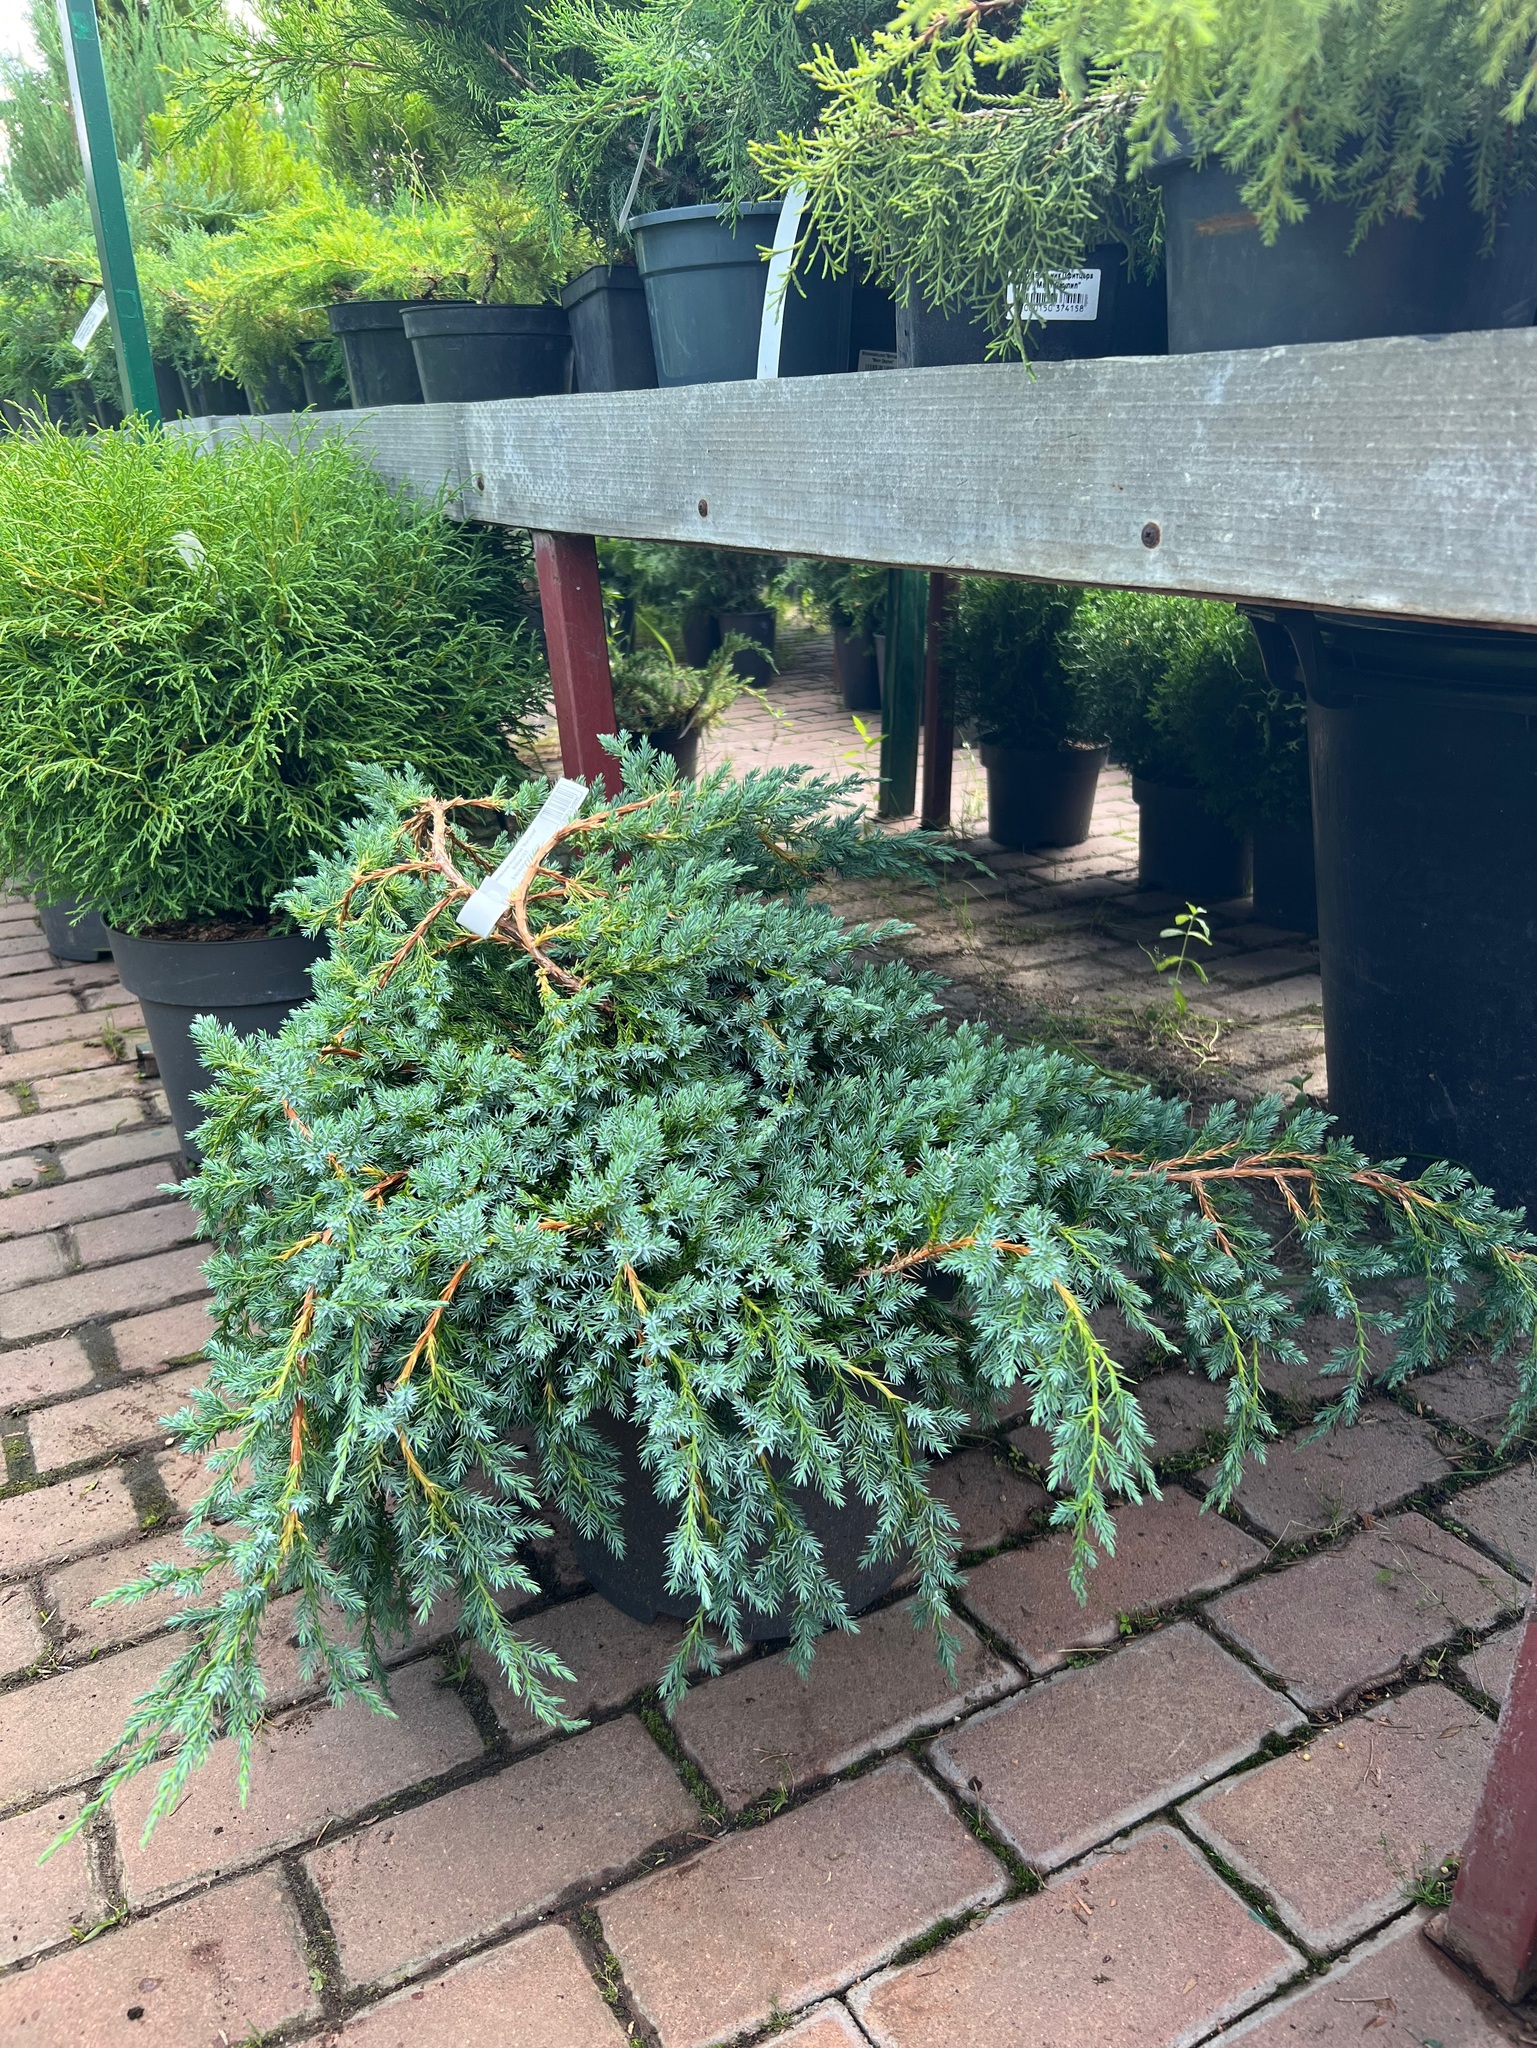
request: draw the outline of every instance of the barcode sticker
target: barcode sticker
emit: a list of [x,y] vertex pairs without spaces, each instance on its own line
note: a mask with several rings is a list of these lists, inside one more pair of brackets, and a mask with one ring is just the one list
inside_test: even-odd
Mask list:
[[565,778],[557,782],[529,826],[525,829],[504,861],[484,880],[457,913],[459,925],[486,940],[506,911],[517,887],[533,863],[540,848],[555,830],[577,817],[588,793],[586,784]]
[[1058,273],[1054,291],[1039,285],[1026,295],[1026,319],[1033,321],[1092,321],[1097,320],[1102,272],[1098,268]]
[[85,352],[106,316],[108,308],[105,292],[98,292],[72,336],[72,344],[80,352]]

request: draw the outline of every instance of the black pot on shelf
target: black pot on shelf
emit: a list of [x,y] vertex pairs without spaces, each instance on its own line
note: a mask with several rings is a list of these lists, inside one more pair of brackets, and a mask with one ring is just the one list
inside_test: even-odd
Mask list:
[[1205,807],[1196,788],[1133,776],[1133,795],[1139,809],[1139,883],[1142,888],[1161,890],[1206,907],[1248,894],[1250,883],[1251,845]]
[[1442,1156],[1464,1165],[1507,1202],[1537,1212],[1537,740],[1537,643],[1526,634],[1404,621],[1327,619],[1285,614],[1306,675],[1318,880],[1319,934],[1331,1112],[1366,1151],[1408,1157],[1411,1171]]
[[354,300],[332,305],[328,310],[329,331],[340,341],[353,407],[364,408],[423,403],[423,395],[414,352],[403,328],[404,311],[438,303],[434,301]]
[[563,308],[546,305],[437,304],[405,308],[402,327],[413,351],[423,397],[426,403],[468,402],[559,395],[571,389],[572,344],[569,319]]
[[560,301],[570,321],[574,361],[574,388],[585,393],[655,387],[658,380],[643,282],[634,266],[596,265],[563,287]]
[[771,682],[776,672],[773,661],[777,624],[776,614],[765,607],[718,614],[719,639],[736,633],[756,644],[748,648],[739,648],[733,656],[733,668],[738,678],[752,687],[763,688]]
[[48,949],[56,958],[73,961],[95,961],[112,956],[111,936],[99,913],[71,898],[64,898],[54,904],[38,900],[37,906]]
[[[734,224],[712,205],[665,209],[631,219],[639,273],[643,281],[660,386],[755,379],[768,268],[761,251],[771,244],[782,206],[776,201],[741,206]],[[809,265],[785,294],[779,376],[790,377],[841,372],[848,360],[852,289],[848,278],[829,279]]]
[[1098,780],[1108,756],[1108,747],[1068,746],[1050,750],[1030,749],[984,741],[980,751],[988,782],[990,837],[1000,845],[1014,848],[1080,845],[1089,835]]
[[1299,933],[1316,934],[1318,927],[1317,890],[1312,819],[1298,826],[1256,825],[1253,834],[1253,903],[1255,919],[1260,923]]
[[685,663],[693,667],[702,668],[721,644],[720,622],[715,614],[706,612],[693,612],[686,615],[683,621],[683,642]]
[[260,380],[244,387],[251,414],[258,415],[290,412],[303,409],[307,403],[300,371],[297,362],[270,372]]
[[112,931],[109,938],[121,982],[140,1002],[175,1127],[187,1157],[195,1161],[201,1155],[188,1136],[203,1118],[192,1097],[211,1083],[190,1033],[194,1017],[210,1014],[242,1033],[276,1030],[295,1006],[311,997],[310,968],[325,952],[323,943],[300,934],[208,941],[139,937]]
[[845,709],[851,712],[878,711],[881,707],[880,676],[874,637],[868,631],[860,632],[835,625],[833,629],[834,669],[840,688]]
[[[1089,252],[1075,283],[1066,283],[1051,307],[1071,317],[1048,317],[1032,324],[1027,331],[1027,347],[1031,360],[1087,359],[1116,355],[1162,355],[1168,348],[1164,283],[1160,276],[1149,281],[1127,270],[1125,250],[1118,244],[1105,244]],[[913,301],[895,308],[897,366],[910,369],[986,362],[990,336],[985,321],[964,306],[942,311]]]
[[104,428],[111,429],[123,424],[125,417],[124,411],[112,394],[104,389],[98,389],[94,380],[88,380],[94,413],[98,424]]
[[245,391],[234,381],[209,372],[193,377],[182,371],[181,379],[187,415],[196,418],[247,414],[250,409]]
[[172,364],[157,359],[153,365],[157,395],[163,420],[170,420],[187,416],[185,392],[181,375]]
[[298,345],[297,356],[306,406],[317,410],[328,411],[351,409],[352,400],[339,347],[336,341],[315,339],[302,342]]
[[[632,1618],[648,1624],[659,1616],[689,1619],[697,1603],[669,1592],[666,1585],[666,1545],[677,1522],[678,1504],[657,1501],[651,1476],[639,1459],[639,1433],[634,1425],[600,1413],[591,1422],[619,1456],[623,1497],[624,1556],[617,1559],[605,1543],[571,1532],[577,1564],[596,1591]],[[785,1488],[821,1545],[826,1572],[842,1587],[850,1612],[858,1614],[892,1586],[905,1560],[895,1557],[870,1570],[860,1570],[859,1560],[877,1523],[877,1511],[863,1502],[851,1486],[844,1506],[830,1504],[813,1486]],[[767,1615],[747,1609],[743,1616],[744,1634],[752,1641],[779,1641],[790,1633],[790,1615],[782,1610]]]
[[645,739],[660,753],[668,756],[675,762],[681,778],[693,780],[697,773],[700,736],[696,729],[683,733],[674,727],[648,732],[637,736]]
[[1311,200],[1303,220],[1282,226],[1273,245],[1264,244],[1255,216],[1244,205],[1240,179],[1211,159],[1198,168],[1181,154],[1156,171],[1164,202],[1169,351],[1192,352],[1532,325],[1537,309],[1537,190],[1511,194],[1486,255],[1485,221],[1468,203],[1465,174],[1455,170],[1438,194],[1421,197],[1417,217],[1394,214],[1372,228],[1352,254],[1356,212],[1348,202]]

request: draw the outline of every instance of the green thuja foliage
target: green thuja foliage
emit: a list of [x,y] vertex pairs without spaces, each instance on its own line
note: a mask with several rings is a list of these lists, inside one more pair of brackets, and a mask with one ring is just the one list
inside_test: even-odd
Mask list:
[[356,807],[352,763],[409,764],[445,783],[473,786],[513,768],[508,742],[543,703],[544,662],[523,620],[523,570],[489,536],[463,531],[393,492],[341,444],[317,440],[295,452],[274,441],[243,441],[204,455],[179,436],[127,429],[82,440],[51,430],[9,439],[0,450],[0,871],[34,876],[49,898],[81,897],[126,931],[186,920],[265,915],[274,896],[337,838]]
[[[217,1322],[210,1377],[175,1430],[214,1481],[189,1525],[192,1565],[157,1564],[123,1596],[183,1595],[177,1659],[134,1711],[91,1812],[127,1777],[169,1756],[150,1822],[170,1811],[218,1735],[240,1743],[242,1784],[264,1704],[257,1643],[272,1599],[295,1593],[300,1651],[334,1698],[384,1696],[381,1644],[448,1599],[536,1716],[560,1722],[561,1665],[502,1612],[535,1585],[519,1550],[554,1508],[590,1540],[622,1552],[626,1516],[614,1418],[634,1427],[648,1483],[671,1519],[668,1584],[694,1611],[663,1685],[668,1701],[760,1612],[793,1611],[792,1657],[804,1670],[819,1632],[852,1624],[794,1490],[867,1505],[868,1560],[912,1556],[916,1619],[944,1639],[958,1546],[955,1520],[929,1489],[929,1467],[1003,1391],[1022,1383],[1050,1440],[1056,1523],[1072,1533],[1074,1583],[1113,1542],[1112,1503],[1155,1493],[1148,1429],[1130,1376],[1099,1335],[1095,1311],[1113,1304],[1145,1343],[1180,1346],[1227,1390],[1228,1431],[1213,1494],[1223,1504],[1272,1429],[1263,1400],[1268,1362],[1298,1363],[1298,1317],[1320,1308],[1342,1319],[1325,1419],[1350,1418],[1375,1372],[1390,1387],[1443,1352],[1460,1316],[1498,1351],[1537,1327],[1537,1243],[1460,1171],[1438,1165],[1412,1182],[1367,1161],[1316,1112],[1223,1106],[1204,1118],[1062,1055],[943,1021],[932,980],[867,950],[899,927],[847,927],[811,893],[831,874],[912,876],[925,848],[870,831],[843,809],[851,789],[781,770],[681,787],[650,751],[629,751],[620,797],[548,836],[490,942],[468,940],[453,913],[535,811],[537,791],[447,803],[376,773],[348,844],[284,899],[299,924],[332,938],[313,998],[271,1039],[196,1027],[211,1073],[200,1173],[185,1186],[211,1239]],[[1537,1359],[1524,1352],[1515,1423],[1537,1414]],[[1308,1273],[1299,1298],[1279,1283],[1279,1233]],[[1398,1279],[1397,1309],[1366,1309],[1361,1288]],[[1394,1363],[1375,1366],[1373,1324],[1395,1341]]]
[[1065,586],[975,577],[961,579],[944,636],[944,667],[952,689],[956,715],[969,722],[983,741],[1048,752],[1075,741],[1097,742],[1103,738],[1086,715],[1076,677],[1063,665],[1062,644],[1080,603],[1080,591]]

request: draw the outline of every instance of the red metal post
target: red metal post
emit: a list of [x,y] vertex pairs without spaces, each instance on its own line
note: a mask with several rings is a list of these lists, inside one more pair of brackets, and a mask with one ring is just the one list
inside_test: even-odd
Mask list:
[[566,776],[602,786],[606,773],[612,781],[613,760],[599,745],[599,737],[615,731],[614,703],[595,539],[588,535],[534,532],[535,557],[563,767]]
[[1530,1605],[1478,1811],[1445,1921],[1438,1933],[1440,1945],[1471,1966],[1509,2002],[1519,2002],[1537,1983],[1537,1600]]
[[950,825],[954,736],[953,720],[942,677],[942,642],[949,596],[950,578],[936,571],[929,578],[924,682],[921,826],[941,831]]

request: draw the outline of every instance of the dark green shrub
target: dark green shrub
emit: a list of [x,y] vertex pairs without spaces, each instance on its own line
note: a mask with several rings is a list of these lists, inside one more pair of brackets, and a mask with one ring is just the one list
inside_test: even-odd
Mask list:
[[1102,740],[1075,677],[1063,664],[1061,643],[1078,609],[1080,594],[1069,587],[989,578],[962,578],[944,638],[944,665],[952,685],[956,717],[971,724],[982,741],[1049,752],[1073,741]]
[[749,645],[741,635],[733,635],[699,668],[676,659],[671,647],[656,644],[613,656],[612,677],[618,730],[639,737],[664,736],[673,741],[708,730],[740,696],[743,686],[732,663],[736,650]]
[[544,701],[544,662],[522,618],[522,579],[489,536],[464,532],[392,492],[340,443],[315,440],[297,453],[274,441],[244,441],[203,456],[185,438],[127,429],[81,441],[50,430],[0,446],[0,871],[32,876],[51,897],[80,897],[128,931],[220,917],[259,917],[316,853],[335,846],[355,803],[352,764],[411,765],[440,787],[473,786],[515,768],[507,743]]

